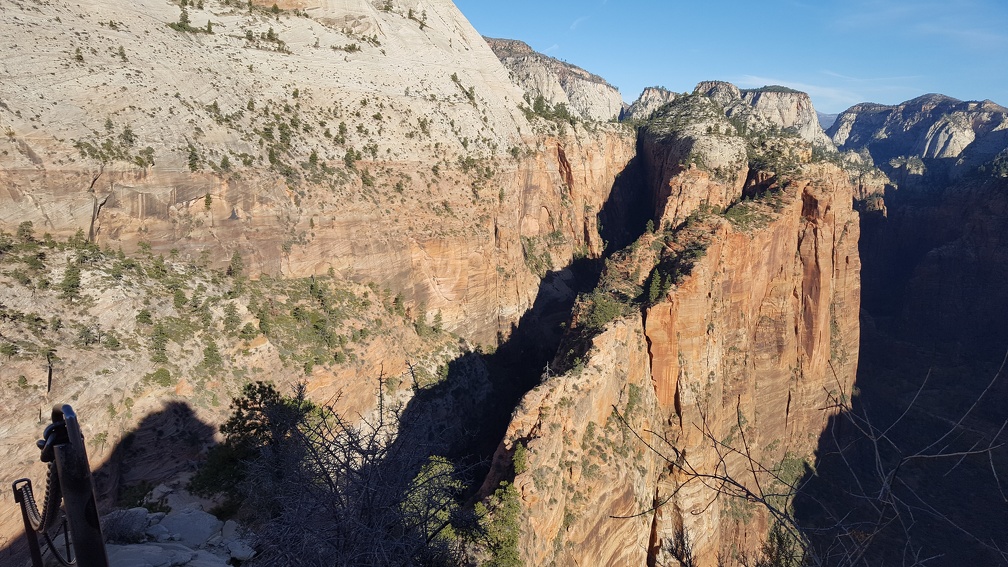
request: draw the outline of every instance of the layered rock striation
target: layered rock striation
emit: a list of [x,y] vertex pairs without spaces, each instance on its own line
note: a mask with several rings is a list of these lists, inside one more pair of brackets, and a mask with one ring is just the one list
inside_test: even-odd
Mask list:
[[[700,479],[703,474],[731,478],[755,493],[782,489],[780,484],[800,476],[830,415],[827,396],[849,394],[856,370],[859,342],[860,263],[858,253],[859,217],[851,205],[856,188],[847,172],[832,164],[806,162],[786,180],[767,171],[749,169],[743,141],[726,176],[686,164],[691,148],[702,148],[713,137],[724,148],[723,114],[713,111],[719,104],[695,99],[695,124],[681,114],[681,124],[667,127],[667,145],[652,144],[647,165],[651,177],[677,189],[670,192],[654,186],[657,228],[608,261],[601,287],[575,311],[571,335],[553,365],[566,373],[545,376],[542,384],[524,397],[497,455],[494,469],[500,478],[512,471],[522,504],[522,556],[528,564],[574,565],[603,558],[608,563],[664,564],[672,559],[676,534],[686,533],[699,564],[715,564],[717,557],[759,550],[770,526],[766,509],[723,494]],[[776,481],[752,463],[783,472]],[[584,334],[593,325],[602,330]]]
[[[295,276],[329,273],[401,292],[410,306],[441,314],[446,327],[483,343],[497,340],[531,303],[541,274],[530,268],[529,241],[559,266],[577,250],[598,251],[602,245],[592,225],[614,179],[633,155],[633,139],[616,128],[568,131],[560,137],[537,136],[519,107],[524,96],[483,40],[450,2],[382,4],[356,0],[252,9],[215,2],[185,9],[188,28],[180,26],[182,8],[148,0],[127,11],[112,0],[84,8],[58,1],[37,12],[17,2],[3,7],[4,51],[18,54],[4,62],[8,80],[0,88],[0,126],[6,134],[0,156],[0,225],[11,234],[22,221],[32,221],[37,231],[63,239],[79,230],[98,244],[133,252],[144,242],[156,254],[179,250],[182,259],[223,266],[236,250],[253,273]],[[31,34],[39,48],[26,52],[15,47]]]

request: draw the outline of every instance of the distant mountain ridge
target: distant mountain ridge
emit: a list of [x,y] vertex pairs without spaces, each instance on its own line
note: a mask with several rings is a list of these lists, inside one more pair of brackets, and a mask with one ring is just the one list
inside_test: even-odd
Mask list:
[[993,159],[1008,148],[1008,109],[989,100],[977,101],[962,101],[945,95],[929,93],[896,105],[865,103],[858,104],[841,113],[827,133],[840,150],[868,151],[878,166],[899,178],[907,176],[907,160],[916,159],[913,176],[926,176],[933,179],[960,176]]
[[552,106],[563,104],[581,118],[596,121],[607,121],[618,117],[625,105],[618,89],[601,77],[576,66],[537,52],[523,41],[484,37],[487,43],[510,73],[512,81],[524,90],[531,100],[541,96]]
[[817,110],[817,115],[820,125],[824,130],[828,130],[835,122],[839,114],[830,114],[819,112]]

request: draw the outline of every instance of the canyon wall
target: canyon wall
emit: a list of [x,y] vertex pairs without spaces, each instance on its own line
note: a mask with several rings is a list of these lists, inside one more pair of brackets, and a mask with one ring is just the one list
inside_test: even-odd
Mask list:
[[1007,337],[997,319],[1008,307],[1001,284],[1005,263],[1002,252],[1005,232],[1001,227],[1005,211],[1005,156],[1008,149],[1008,109],[989,101],[963,101],[937,94],[928,94],[897,105],[858,104],[841,114],[829,132],[840,149],[860,152],[887,174],[884,192],[876,188],[869,199],[878,202],[875,213],[865,216],[862,255],[866,267],[865,302],[869,312],[887,331],[921,344],[945,345],[951,349],[976,352],[1002,350]]
[[[70,400],[86,420],[94,465],[127,484],[188,470],[202,444],[178,455],[125,453],[133,471],[121,474],[105,452],[140,424],[169,405],[192,406],[199,419],[214,425],[227,417],[229,399],[247,380],[274,380],[282,390],[304,379],[314,400],[333,401],[349,415],[366,415],[377,404],[374,380],[384,377],[400,404],[412,394],[408,365],[435,376],[446,360],[475,343],[492,346],[505,339],[535,301],[542,276],[579,256],[601,255],[597,219],[616,178],[635,154],[634,135],[617,125],[556,126],[519,110],[523,95],[494,54],[451,2],[331,0],[234,6],[213,0],[186,9],[195,30],[178,29],[182,11],[177,4],[148,0],[126,3],[109,0],[83,6],[61,1],[40,5],[14,1],[0,6],[0,50],[15,55],[0,62],[0,133],[0,230],[13,236],[28,221],[38,242],[63,242],[77,234],[110,252],[107,258],[82,266],[83,298],[72,307],[49,284],[63,277],[63,264],[32,273],[26,286],[4,272],[0,337],[20,349],[3,362],[4,478],[43,477],[34,447],[40,407]],[[252,299],[218,280],[237,252],[248,275],[266,282],[317,275],[368,310],[327,328],[356,352],[330,346],[317,365],[264,332]],[[187,300],[225,301],[256,337],[240,340],[222,328],[222,304],[214,303],[212,321],[169,338],[167,363],[150,359],[151,329],[134,321],[142,309],[159,322],[190,316],[160,284],[110,279],[116,249],[144,261],[161,259]],[[115,329],[128,348],[111,354],[101,345],[82,343],[75,333],[83,328]],[[224,369],[208,372],[201,354],[209,339],[220,349]],[[46,389],[46,348],[58,347],[54,387]],[[16,515],[0,522],[0,537],[12,541],[18,529]],[[39,313],[47,323],[33,328],[13,316]],[[272,290],[268,303],[273,310],[288,310],[283,294]],[[47,263],[75,261],[73,251],[50,252]],[[424,340],[416,334],[435,323],[446,332]],[[150,379],[158,370],[170,371],[169,387]]]
[[[574,565],[598,561],[626,564],[668,564],[676,532],[686,531],[699,565],[715,565],[719,554],[729,558],[759,550],[770,526],[765,509],[719,494],[698,476],[724,474],[755,492],[780,489],[766,474],[756,474],[764,485],[756,486],[748,458],[793,480],[804,472],[802,463],[810,461],[820,432],[832,413],[826,397],[850,392],[856,370],[859,345],[860,264],[857,250],[859,223],[851,205],[854,188],[847,173],[830,164],[806,164],[801,174],[779,189],[775,202],[740,201],[745,175],[727,183],[698,168],[683,169],[666,182],[675,186],[719,186],[718,194],[735,195],[726,211],[692,195],[670,196],[655,216],[665,221],[686,216],[677,229],[648,234],[609,262],[602,282],[615,278],[647,290],[648,273],[664,253],[676,256],[701,249],[691,269],[651,304],[608,323],[566,374],[550,375],[524,399],[498,452],[495,470],[503,477],[516,452],[521,454],[514,481],[522,500],[522,555],[528,564]],[[721,455],[714,448],[714,439],[739,451]]]
[[[86,10],[59,1],[39,14],[12,4],[3,39],[11,51],[24,33],[42,33],[40,48],[5,64],[12,77],[38,70],[38,82],[0,86],[0,124],[7,133],[0,158],[0,227],[12,233],[24,220],[60,239],[81,230],[100,245],[132,252],[143,242],[157,254],[177,250],[181,259],[223,267],[236,250],[253,273],[296,276],[327,273],[393,290],[430,318],[440,312],[446,328],[482,343],[496,342],[532,303],[543,268],[567,264],[575,252],[597,255],[601,247],[594,221],[615,179],[634,154],[633,137],[617,126],[544,134],[517,109],[524,94],[507,80],[508,72],[451,2],[392,2],[386,10],[363,2],[321,2],[294,13],[245,10],[214,2],[188,12],[191,22],[211,21],[214,34],[181,32],[166,26],[180,16],[176,6],[150,1],[124,21],[112,2]],[[59,38],[74,37],[75,30],[88,35],[79,59],[65,54]]]

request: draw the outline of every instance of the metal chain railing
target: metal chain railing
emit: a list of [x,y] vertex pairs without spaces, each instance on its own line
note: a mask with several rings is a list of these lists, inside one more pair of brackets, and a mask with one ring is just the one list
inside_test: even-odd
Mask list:
[[56,405],[52,412],[52,421],[37,444],[41,452],[41,461],[48,463],[45,494],[42,510],[38,509],[30,479],[22,478],[13,483],[14,499],[20,506],[33,567],[45,567],[43,552],[61,565],[85,567],[109,567],[98,515],[93,481],[81,430],[75,413],[70,405]]

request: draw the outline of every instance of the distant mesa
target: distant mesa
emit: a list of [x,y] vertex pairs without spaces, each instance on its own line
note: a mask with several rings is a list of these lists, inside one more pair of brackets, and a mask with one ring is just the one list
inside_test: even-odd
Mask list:
[[[818,116],[808,95],[802,92],[782,86],[767,86],[756,89],[740,89],[731,83],[723,81],[704,81],[697,85],[692,94],[708,97],[721,106],[729,119],[740,121],[755,130],[764,130],[770,128],[789,129],[816,146],[832,152],[835,148],[820,124]],[[648,120],[663,106],[675,100],[679,95],[662,87],[648,87],[641,95],[622,115],[623,120]]]

